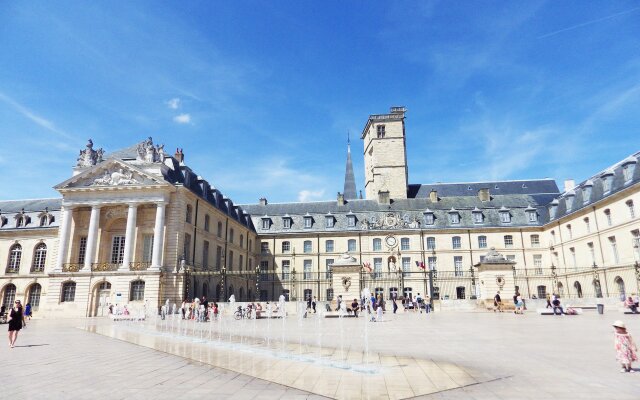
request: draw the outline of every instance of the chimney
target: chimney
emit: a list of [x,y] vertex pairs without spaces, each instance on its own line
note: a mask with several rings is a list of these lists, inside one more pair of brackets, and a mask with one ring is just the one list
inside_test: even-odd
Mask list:
[[478,191],[478,196],[479,200],[483,202],[490,201],[490,193],[489,188],[483,188]]
[[378,194],[378,202],[381,204],[390,204],[390,202],[389,191],[379,191]]
[[344,196],[342,193],[338,192],[337,195],[337,203],[339,206],[343,206],[345,205],[345,201]]
[[564,191],[567,192],[574,188],[575,186],[575,181],[572,179],[568,179],[564,181]]
[[429,193],[429,198],[431,202],[438,202],[438,194],[436,190],[431,190],[430,195]]
[[181,164],[185,163],[184,162],[184,156],[183,151],[181,148],[177,148],[175,154],[174,153],[174,158]]
[[268,203],[266,198],[265,197],[261,197],[259,200],[259,204],[263,206],[266,206]]

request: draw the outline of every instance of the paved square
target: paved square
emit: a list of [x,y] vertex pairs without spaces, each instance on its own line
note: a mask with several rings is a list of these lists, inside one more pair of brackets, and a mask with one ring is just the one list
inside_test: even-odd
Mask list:
[[[85,398],[90,395],[105,398],[170,398],[187,395],[191,398],[308,398],[324,396],[335,398],[517,399],[600,399],[605,398],[636,399],[640,393],[640,374],[621,374],[615,361],[611,322],[623,316],[615,312],[599,315],[593,312],[574,317],[474,313],[387,314],[383,323],[365,323],[364,319],[303,319],[240,321],[226,320],[222,323],[184,324],[180,321],[146,325],[104,320],[34,320],[19,338],[18,347],[12,350],[5,346],[0,351],[3,361],[0,372],[13,385],[5,386],[5,393],[27,398]],[[630,333],[640,340],[640,317],[624,315]]]

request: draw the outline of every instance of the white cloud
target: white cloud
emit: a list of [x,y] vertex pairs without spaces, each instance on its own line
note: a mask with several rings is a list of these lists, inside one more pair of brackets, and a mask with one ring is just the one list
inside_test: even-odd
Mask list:
[[183,114],[178,115],[173,118],[174,122],[181,124],[187,124],[191,123],[191,118],[190,114],[187,113],[183,113]]
[[178,109],[181,105],[181,100],[178,98],[173,98],[165,102],[169,108],[174,110]]
[[298,194],[298,201],[302,202],[306,202],[311,201],[320,200],[324,199],[325,190],[319,190],[315,191],[307,190],[301,190]]

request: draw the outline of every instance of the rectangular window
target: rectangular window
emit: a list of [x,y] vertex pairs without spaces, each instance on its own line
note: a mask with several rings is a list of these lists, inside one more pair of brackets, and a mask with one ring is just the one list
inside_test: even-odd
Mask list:
[[290,252],[290,242],[288,241],[283,241],[282,244],[282,251],[283,253],[287,253]]
[[328,252],[333,252],[334,250],[334,241],[332,240],[327,240],[325,243],[325,251]]
[[[268,271],[269,269],[269,265],[268,261],[261,261],[259,265],[260,272],[261,276],[260,275],[260,280],[265,281],[270,280]],[[251,265],[251,261],[250,259],[250,263]]]
[[434,215],[431,213],[425,213],[424,215],[424,219],[425,225],[433,225],[434,223]]
[[209,264],[209,243],[208,241],[204,241],[203,243],[202,258],[202,264],[204,268],[208,268]]
[[385,136],[385,125],[378,125],[376,128],[377,138],[384,138]]
[[304,262],[303,266],[304,272],[303,279],[307,280],[312,279],[312,260],[306,259],[308,260],[304,260]]
[[502,224],[503,223],[510,223],[511,221],[511,216],[509,212],[505,211],[504,212],[500,212],[500,216]]
[[282,260],[282,279],[285,280],[289,280],[290,278],[290,261],[288,260]]
[[355,216],[351,215],[350,215],[347,217],[348,221],[348,227],[355,227],[356,225],[356,220]]
[[635,230],[631,232],[632,234],[632,244],[635,254],[635,258],[636,260],[640,260],[640,230]]
[[453,224],[459,224],[460,222],[460,215],[457,213],[453,213],[453,212],[449,214],[450,223]]
[[312,226],[312,218],[310,217],[304,217],[304,228],[311,228]]
[[261,254],[268,254],[269,252],[269,243],[267,242],[261,242]]
[[218,237],[222,237],[223,235],[223,226],[222,222],[218,222],[217,227],[217,235]]
[[86,255],[87,237],[80,237],[78,255],[78,263],[80,264],[84,264]]
[[536,255],[533,255],[533,260],[535,272],[535,274],[541,275],[542,273],[542,255],[538,254],[534,254]]
[[573,234],[571,225],[569,224],[568,226],[567,224],[568,238],[571,239],[573,238]]
[[635,213],[634,204],[632,200],[630,200],[626,202],[626,204],[628,208],[631,220],[635,218]]
[[151,234],[145,234],[147,235],[143,235],[143,246],[142,261],[147,263],[152,261],[153,246],[153,242],[154,236]]
[[612,257],[614,264],[619,264],[619,255],[618,253],[616,240],[614,236],[608,238],[611,247]]
[[410,239],[408,238],[401,238],[401,250],[410,250]]
[[222,255],[222,248],[221,246],[217,246],[216,251],[216,269],[219,270],[221,269]]
[[232,271],[234,266],[234,253],[233,251],[229,251],[228,266],[227,270]]
[[515,255],[506,255],[506,259],[510,261],[515,261],[516,257]]
[[112,240],[111,263],[114,264],[122,264],[124,255],[125,237],[123,236],[114,236]]
[[572,265],[574,269],[577,269],[577,264],[575,248],[573,247],[569,248],[569,249],[571,257]]
[[427,250],[435,250],[436,248],[436,244],[435,237],[428,237],[427,236],[426,243]]
[[270,219],[266,218],[262,219],[262,229],[264,230],[268,230],[270,227]]
[[461,247],[461,238],[457,236],[454,236],[452,239],[452,248],[455,249],[460,249]]
[[204,224],[204,230],[207,232],[209,232],[210,226],[210,219],[209,215],[205,215]]
[[351,252],[355,252],[356,250],[356,241],[355,239],[352,239],[348,240],[348,251]]
[[229,242],[233,244],[234,242],[234,229],[231,228],[229,232]]
[[239,270],[243,270],[244,266],[244,257],[241,253],[239,256]]
[[402,257],[402,268],[403,276],[409,276],[410,270],[411,272],[411,258],[409,257]]
[[332,277],[332,273],[331,266],[334,262],[334,259],[326,259],[325,262],[326,279],[331,279]]
[[373,240],[373,250],[376,251],[380,251],[382,250],[381,241],[382,243],[381,239],[377,238]]
[[284,229],[290,229],[292,224],[292,219],[287,217],[283,218],[283,225]]
[[183,251],[183,255],[185,260],[187,264],[190,264],[191,259],[190,255],[191,247],[191,237],[189,234],[185,234],[184,238]]
[[481,248],[487,248],[487,237],[485,236],[479,236],[478,239],[478,247]]
[[304,248],[303,246],[304,253],[311,253],[312,251],[312,242],[310,241],[304,241]]
[[538,220],[538,215],[536,211],[528,211],[527,214],[529,223],[536,223]]
[[429,257],[428,258],[428,264],[429,270],[435,271],[436,269],[437,271],[437,257],[433,256]]
[[458,277],[463,276],[463,267],[462,256],[454,256],[454,262],[455,276]]
[[596,262],[595,255],[595,251],[593,242],[588,242],[590,243],[587,243],[590,255],[591,261],[592,261],[592,265],[595,265],[595,260]]
[[612,218],[611,213],[609,209],[608,209],[604,211],[606,218],[608,226],[612,226]]
[[505,234],[504,239],[505,248],[512,248],[514,244],[513,241],[513,236],[511,235],[506,235]]
[[382,258],[374,258],[374,276],[375,278],[379,278],[382,277]]
[[531,235],[531,247],[536,247],[534,248],[540,247],[540,239],[539,235],[535,234],[537,235]]
[[483,222],[483,216],[482,212],[473,212],[474,225],[475,224],[482,224]]
[[588,234],[589,233],[591,232],[590,225],[590,221],[588,217],[584,218],[585,227]]
[[333,216],[328,216],[326,217],[325,218],[325,227],[328,228],[333,228],[334,226],[334,222],[335,220]]

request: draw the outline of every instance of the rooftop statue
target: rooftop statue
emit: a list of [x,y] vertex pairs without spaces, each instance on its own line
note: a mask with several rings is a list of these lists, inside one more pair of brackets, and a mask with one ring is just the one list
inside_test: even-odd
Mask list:
[[93,143],[91,139],[89,139],[85,149],[80,151],[79,155],[77,159],[77,167],[90,167],[95,165],[103,161],[104,150],[100,147],[97,151],[93,149]]
[[165,157],[164,145],[158,145],[154,146],[153,142],[152,137],[148,138],[137,145],[137,155],[136,160],[148,163],[152,163],[163,162]]

